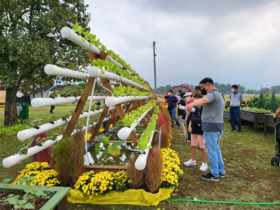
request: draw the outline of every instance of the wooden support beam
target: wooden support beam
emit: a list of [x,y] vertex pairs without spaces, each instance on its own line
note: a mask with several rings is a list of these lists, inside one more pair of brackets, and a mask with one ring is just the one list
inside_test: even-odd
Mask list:
[[119,170],[127,169],[127,166],[116,166],[102,165],[84,165],[84,168],[99,169],[121,169]]
[[108,79],[100,78],[100,79],[103,84],[103,86],[110,90],[111,91],[106,90],[106,91],[108,95],[108,96],[112,96],[111,92],[113,92],[113,90],[110,84],[110,81]]
[[95,135],[96,137],[99,133],[99,130],[102,123],[108,111],[109,107],[105,106],[99,119],[97,124],[95,126],[93,130],[92,135],[89,142],[93,141],[95,139]]
[[113,166],[91,165],[84,165],[84,171],[86,172],[90,171],[94,171],[96,173],[104,171],[114,172],[115,173],[123,170],[127,170],[127,166]]
[[[92,90],[95,79],[96,78],[90,77],[86,85],[81,97],[78,102],[75,110],[65,131],[63,135],[63,138],[66,138],[71,136],[71,132],[72,133],[77,122],[87,100]],[[92,52],[88,52],[87,54],[91,62],[97,59],[93,53]],[[104,52],[102,55],[103,55],[104,58]],[[105,52],[106,56],[108,55]]]
[[63,135],[63,138],[66,138],[71,136],[72,131],[73,131],[76,124],[83,109],[85,104],[87,101],[88,97],[90,94],[92,90],[95,79],[96,78],[90,77],[82,94],[82,95],[79,100],[75,110],[71,118]]
[[107,125],[106,126],[105,131],[106,133],[109,129],[110,125],[115,117],[115,116],[117,112],[115,109],[112,114],[110,119],[109,120],[108,122],[107,120]]
[[138,103],[137,105],[136,101],[133,101],[131,102],[132,106],[131,110],[137,110],[138,108]]
[[124,108],[125,113],[127,113],[128,112],[131,105],[131,104],[132,103],[128,102],[123,106]]

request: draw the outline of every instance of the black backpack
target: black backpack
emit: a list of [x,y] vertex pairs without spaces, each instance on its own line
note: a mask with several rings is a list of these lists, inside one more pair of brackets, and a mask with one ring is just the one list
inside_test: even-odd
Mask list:
[[197,126],[201,126],[201,115],[203,108],[203,106],[199,108],[198,107],[198,111],[196,108],[196,111],[192,113],[191,120],[193,125]]

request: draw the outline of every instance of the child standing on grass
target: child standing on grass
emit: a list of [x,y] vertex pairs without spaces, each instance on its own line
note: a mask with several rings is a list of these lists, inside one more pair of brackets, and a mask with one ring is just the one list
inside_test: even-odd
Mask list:
[[[206,171],[208,168],[206,161],[207,161],[207,152],[205,146],[205,141],[201,127],[201,117],[202,108],[204,107],[192,107],[194,108],[192,112],[190,114],[190,123],[188,129],[191,134],[191,144],[192,148],[191,153],[191,158],[189,161],[185,162],[184,163],[185,166],[189,166],[196,165],[195,154],[196,156],[197,150],[197,146],[198,140],[202,154],[202,164],[200,168],[201,171]],[[200,93],[196,93],[194,96],[195,101],[203,97],[204,96]]]

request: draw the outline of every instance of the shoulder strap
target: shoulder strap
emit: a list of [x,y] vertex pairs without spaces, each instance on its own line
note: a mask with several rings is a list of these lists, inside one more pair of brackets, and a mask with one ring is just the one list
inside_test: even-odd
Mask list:
[[203,107],[202,105],[199,109],[198,116],[199,121],[201,122],[201,114]]
[[221,91],[215,88],[216,89],[211,90],[214,91],[216,91],[220,93],[224,100],[225,101],[224,95],[223,95]]

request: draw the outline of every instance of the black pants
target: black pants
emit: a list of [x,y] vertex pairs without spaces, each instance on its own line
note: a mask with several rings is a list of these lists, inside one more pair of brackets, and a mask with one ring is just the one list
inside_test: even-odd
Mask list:
[[188,117],[187,115],[187,124],[188,136],[188,140],[191,140],[191,135],[189,131],[190,118],[190,114]]
[[55,106],[51,106],[51,108],[50,112],[53,113],[53,111],[55,108]]

